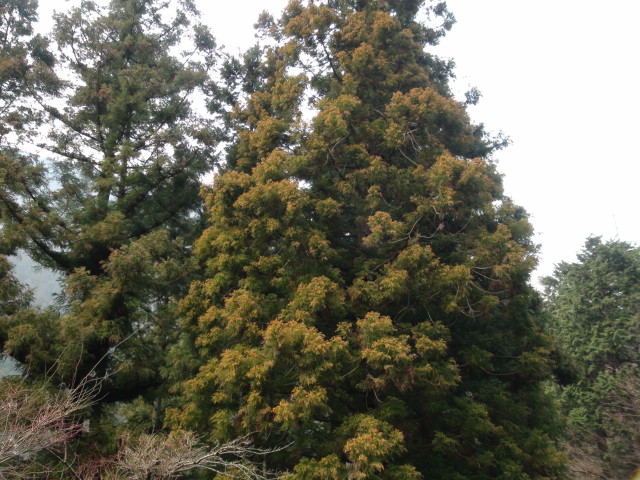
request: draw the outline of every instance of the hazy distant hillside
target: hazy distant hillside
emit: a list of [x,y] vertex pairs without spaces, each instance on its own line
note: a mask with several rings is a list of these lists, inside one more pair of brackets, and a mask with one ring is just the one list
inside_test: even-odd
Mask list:
[[6,356],[0,355],[0,378],[10,375],[15,375],[20,373],[20,368],[17,362],[13,358]]
[[41,306],[48,306],[52,304],[54,300],[53,294],[60,292],[60,287],[57,275],[51,270],[41,268],[25,254],[10,257],[10,261],[15,265],[15,274],[22,284],[28,285],[33,290],[34,296],[34,304]]

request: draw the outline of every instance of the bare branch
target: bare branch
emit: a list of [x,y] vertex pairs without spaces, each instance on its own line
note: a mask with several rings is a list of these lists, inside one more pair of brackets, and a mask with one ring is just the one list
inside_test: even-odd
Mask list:
[[46,384],[35,387],[27,384],[25,379],[4,378],[0,380],[0,401],[2,405],[0,412],[0,476],[5,476],[11,471],[13,476],[26,465],[33,465],[35,456],[42,451],[63,445],[83,430],[78,416],[81,411],[92,405],[99,390],[99,383],[91,380],[84,380],[74,389],[63,389],[52,393]]
[[82,412],[98,399],[102,379],[86,377],[73,389],[63,389],[52,393],[46,384],[36,386],[28,385],[25,379],[5,378],[0,381],[0,478],[46,478],[47,466],[39,463],[38,454],[46,451],[56,458],[67,473],[76,479],[103,478],[122,480],[171,480],[191,470],[206,470],[238,480],[264,480],[278,478],[279,474],[265,470],[254,459],[282,449],[266,449],[253,446],[250,434],[227,442],[206,446],[195,434],[188,432],[175,432],[169,435],[152,434],[140,436],[134,439],[125,438],[119,452],[113,457],[97,457],[86,462],[68,461],[65,456],[58,454],[67,443],[83,431]]
[[191,432],[177,432],[168,436],[154,435],[143,435],[123,447],[107,472],[107,477],[122,480],[151,480],[172,479],[188,471],[202,469],[240,480],[264,480],[279,477],[277,473],[262,470],[259,465],[251,460],[254,456],[263,456],[274,452],[279,449],[263,449],[252,446],[251,439],[248,435],[211,447],[206,446]]

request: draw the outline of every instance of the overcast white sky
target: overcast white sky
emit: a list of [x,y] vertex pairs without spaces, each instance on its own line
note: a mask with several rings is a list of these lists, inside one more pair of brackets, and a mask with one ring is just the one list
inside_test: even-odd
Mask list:
[[[640,45],[640,2],[633,0],[611,0],[606,4],[592,0],[538,0],[534,2],[507,0],[448,0],[448,5],[459,21],[435,52],[454,59],[457,65],[457,91],[462,92],[474,85],[484,94],[480,104],[470,111],[474,121],[485,123],[489,131],[503,131],[512,138],[512,145],[497,155],[507,194],[530,212],[541,248],[540,263],[536,276],[551,274],[554,263],[573,260],[589,234],[640,243],[639,198],[637,183],[640,178],[640,56],[638,52]],[[198,0],[205,19],[219,41],[233,54],[254,44],[252,26],[260,12],[266,9],[276,14],[287,4],[285,0],[238,0],[232,3]],[[43,20],[50,19],[51,8],[65,9],[66,2],[51,3],[41,0]]]
[[632,0],[612,0],[606,3],[589,0],[539,0],[532,2],[501,0],[449,0],[448,4],[459,21],[444,41],[440,52],[455,59],[458,66],[458,84],[477,86],[484,94],[482,101],[471,113],[475,120],[484,122],[490,130],[504,130],[511,138],[514,144],[497,155],[507,193],[530,212],[541,248],[539,275],[551,274],[554,262],[572,261],[589,234],[635,242],[640,242],[639,188],[640,172],[640,90],[640,30],[637,23],[640,18],[640,2]]

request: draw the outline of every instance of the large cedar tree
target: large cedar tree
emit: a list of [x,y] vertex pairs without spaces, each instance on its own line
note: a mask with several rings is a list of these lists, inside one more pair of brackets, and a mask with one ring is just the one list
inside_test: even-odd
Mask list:
[[[197,255],[205,269],[206,279],[193,284],[182,306],[185,328],[202,363],[195,376],[181,385],[188,404],[171,414],[174,421],[221,438],[256,431],[256,442],[287,448],[266,459],[274,468],[289,469],[295,479],[472,479],[540,479],[552,476],[562,462],[552,440],[553,412],[541,387],[550,370],[548,351],[535,323],[536,300],[528,279],[536,261],[527,214],[503,195],[501,179],[490,156],[498,144],[470,121],[463,105],[452,97],[448,87],[452,66],[425,51],[448,30],[453,20],[443,5],[424,7],[420,1],[352,0],[305,2],[293,0],[279,21],[263,16],[261,30],[273,40],[257,65],[255,49],[247,58],[246,101],[239,103],[234,114],[236,141],[230,146],[227,167],[217,176],[206,199],[211,224],[197,243]],[[423,16],[442,27],[427,27],[416,19]]]

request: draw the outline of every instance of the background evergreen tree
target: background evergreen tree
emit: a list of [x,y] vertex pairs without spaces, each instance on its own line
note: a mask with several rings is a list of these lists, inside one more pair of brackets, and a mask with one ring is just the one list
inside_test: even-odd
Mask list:
[[640,376],[637,363],[640,346],[640,249],[628,243],[616,240],[604,242],[598,237],[588,238],[577,262],[558,264],[553,276],[545,278],[546,308],[549,316],[544,326],[576,368],[578,381],[561,388],[561,403],[568,420],[569,431],[568,442],[571,470],[576,477],[594,479],[628,479],[638,466],[639,445],[638,399]]
[[[18,322],[3,325],[2,335],[8,353],[28,364],[31,372],[46,371],[55,361],[57,374],[70,385],[94,370],[99,375],[107,375],[101,401],[127,400],[142,394],[154,402],[154,425],[160,427],[164,387],[161,374],[166,351],[175,339],[174,300],[183,294],[191,272],[186,259],[190,244],[200,230],[200,180],[213,166],[219,133],[212,117],[193,104],[213,102],[210,74],[216,60],[216,46],[208,29],[196,23],[199,14],[191,1],[113,0],[106,8],[90,1],[55,17],[56,66],[49,56],[43,69],[51,79],[51,88],[36,88],[27,70],[18,76],[29,87],[20,93],[46,123],[41,128],[49,133],[38,145],[50,155],[45,159],[22,150],[17,142],[0,161],[0,201],[3,247],[7,252],[22,248],[41,265],[61,273],[65,281],[62,314],[48,325],[47,335],[30,323]],[[32,21],[36,2],[23,2],[30,7],[24,21]],[[3,102],[14,102],[2,92]]]
[[[4,196],[12,179],[12,169],[9,165],[21,165],[21,152],[17,146],[22,144],[39,124],[41,116],[31,103],[33,94],[37,92],[42,95],[54,93],[60,84],[52,73],[54,59],[48,49],[48,42],[43,36],[35,34],[33,26],[37,19],[37,2],[32,0],[5,0],[0,3],[0,193],[0,221],[8,221],[8,212],[3,208]],[[5,228],[0,226],[0,344],[4,346],[8,325],[24,323],[43,324],[44,316],[31,308],[32,293],[18,281],[6,254],[14,253]],[[1,351],[0,368],[2,374],[15,373],[12,359],[5,359]]]
[[[533,321],[539,305],[527,280],[535,262],[527,213],[506,198],[490,155],[499,144],[470,122],[463,106],[452,98],[448,85],[452,67],[426,52],[451,25],[452,18],[442,3],[424,8],[421,2],[372,1],[291,2],[278,22],[264,15],[261,29],[277,43],[263,51],[260,65],[247,56],[251,76],[244,86],[248,97],[234,110],[235,141],[229,150],[227,167],[206,197],[211,222],[195,249],[208,278],[194,283],[180,308],[195,349],[187,364],[202,363],[194,377],[181,386],[188,404],[171,412],[172,421],[221,439],[245,432],[258,432],[257,442],[290,447],[267,460],[276,467],[292,469],[291,479],[359,478],[538,479],[553,477],[562,462],[550,436],[557,423],[540,383],[551,371],[546,343]],[[438,29],[418,23],[417,12],[427,13]],[[310,123],[302,119],[307,99],[315,115]]]

